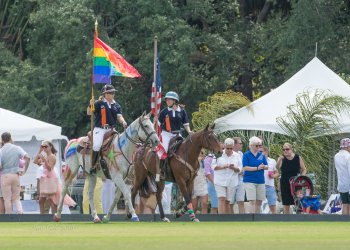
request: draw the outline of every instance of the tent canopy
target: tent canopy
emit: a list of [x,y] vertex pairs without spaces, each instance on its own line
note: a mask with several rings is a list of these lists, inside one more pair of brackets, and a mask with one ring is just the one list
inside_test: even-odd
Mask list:
[[[284,83],[277,88],[248,105],[234,112],[215,120],[215,128],[216,132],[220,133],[233,130],[259,130],[273,132],[283,134],[285,133],[279,126],[276,121],[278,117],[286,115],[288,106],[296,103],[296,96],[301,93],[306,91],[323,90],[328,90],[337,95],[346,97],[350,97],[350,87],[347,83],[331,70],[317,58],[315,57],[303,68]],[[339,118],[340,133],[350,133],[350,115],[342,114]]]
[[40,121],[17,113],[4,109],[0,108],[0,134],[4,132],[10,132],[13,140],[16,141],[30,141],[34,136],[38,140],[43,140],[47,139],[51,140],[56,139],[61,139],[65,137],[61,135],[61,127]]

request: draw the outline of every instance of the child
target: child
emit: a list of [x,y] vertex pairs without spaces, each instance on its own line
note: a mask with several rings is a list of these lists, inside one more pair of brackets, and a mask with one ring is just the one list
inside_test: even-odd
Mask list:
[[311,209],[315,211],[319,214],[321,214],[320,205],[320,196],[318,195],[313,195],[307,196],[303,194],[303,190],[300,188],[296,190],[296,195],[298,199],[301,203],[303,208],[304,208],[305,213],[309,214]]

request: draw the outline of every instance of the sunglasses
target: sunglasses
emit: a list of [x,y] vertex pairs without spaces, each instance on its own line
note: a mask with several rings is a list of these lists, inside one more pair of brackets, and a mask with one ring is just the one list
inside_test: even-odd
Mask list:
[[262,147],[262,145],[255,145],[255,147]]
[[233,148],[226,148],[226,150],[233,150]]
[[41,145],[42,148],[48,148],[48,146],[46,145]]
[[291,149],[289,148],[284,148],[281,150],[285,151],[289,151]]
[[111,95],[115,95],[115,92],[107,92],[107,94]]

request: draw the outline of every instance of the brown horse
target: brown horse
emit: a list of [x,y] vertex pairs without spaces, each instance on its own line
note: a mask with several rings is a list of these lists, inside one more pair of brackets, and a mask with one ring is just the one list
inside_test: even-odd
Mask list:
[[[195,216],[192,206],[191,199],[193,185],[193,181],[199,168],[198,158],[202,148],[204,148],[214,152],[221,152],[221,148],[220,143],[216,135],[213,131],[213,127],[209,128],[208,124],[206,128],[187,137],[182,143],[174,154],[168,161],[171,170],[176,183],[179,187],[181,192],[185,199],[185,203],[184,207],[175,213],[175,218],[178,218],[188,211],[191,221],[199,221]],[[150,150],[149,148],[146,148],[143,153],[139,154],[134,164],[135,170],[135,176],[134,185],[132,193],[132,199],[133,205],[138,191],[148,175],[156,176],[156,166],[158,159],[155,152]],[[161,201],[164,188],[164,177],[157,184],[157,191],[156,196],[161,218],[164,221],[170,221],[165,217]],[[169,176],[165,176],[165,181],[173,181]]]

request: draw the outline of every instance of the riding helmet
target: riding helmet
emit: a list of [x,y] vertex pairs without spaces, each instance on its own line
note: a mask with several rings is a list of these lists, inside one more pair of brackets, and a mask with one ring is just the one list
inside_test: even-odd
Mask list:
[[105,85],[104,85],[101,91],[102,94],[110,93],[118,91],[112,86],[113,85],[107,84]]
[[176,92],[172,91],[168,91],[170,92],[167,92],[164,98],[165,99],[172,99],[178,102],[179,100],[179,96]]

